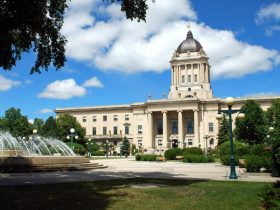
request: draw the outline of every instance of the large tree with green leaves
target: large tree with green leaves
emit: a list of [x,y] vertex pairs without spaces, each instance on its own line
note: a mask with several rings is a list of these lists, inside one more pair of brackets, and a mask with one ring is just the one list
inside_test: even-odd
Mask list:
[[244,143],[253,144],[260,144],[264,143],[265,138],[267,134],[267,129],[264,112],[256,101],[252,100],[247,100],[245,104],[241,107],[241,112],[245,114],[245,118],[243,119],[236,119],[236,127],[234,132],[235,134],[235,138],[238,140],[246,142]]
[[[0,60],[0,66],[5,70],[11,70],[13,66],[15,66],[17,61],[21,59],[23,53],[28,52],[31,50],[38,54],[34,65],[31,70],[31,73],[40,72],[42,68],[47,70],[51,64],[57,69],[63,67],[66,59],[65,56],[65,51],[66,39],[60,32],[63,24],[64,14],[67,7],[67,0],[0,0]],[[148,7],[146,0],[103,0],[106,2],[121,3],[121,11],[125,12],[128,19],[145,20]]]
[[76,138],[75,141],[81,144],[83,144],[85,143],[85,139],[86,131],[80,124],[76,119],[76,118],[71,115],[67,114],[61,114],[63,115],[59,115],[59,116],[56,120],[56,133],[58,138],[62,140],[66,140],[67,135],[71,134],[70,133],[70,129],[73,128],[75,129],[75,134],[79,137],[76,141]]
[[54,117],[50,116],[45,122],[42,128],[42,135],[48,137],[55,137],[57,136],[56,131],[56,119]]
[[33,128],[36,129],[39,135],[42,135],[42,129],[44,124],[44,120],[39,118],[35,118],[33,124]]
[[272,103],[271,107],[268,109],[266,114],[267,124],[269,126],[274,127],[274,134],[277,134],[275,135],[280,136],[280,99],[276,99],[278,100],[273,100]]
[[125,136],[124,139],[123,139],[121,144],[120,151],[121,155],[124,155],[126,158],[130,153],[130,143],[129,141]]
[[229,123],[225,116],[226,115],[223,115],[221,123],[219,128],[218,139],[218,146],[219,146],[225,142],[229,140]]
[[10,132],[14,137],[21,137],[30,135],[32,132],[32,126],[28,121],[28,120],[27,116],[23,116],[21,113],[20,109],[12,108],[11,108],[7,110],[6,111],[2,119],[0,124],[1,128],[0,129],[6,131]]

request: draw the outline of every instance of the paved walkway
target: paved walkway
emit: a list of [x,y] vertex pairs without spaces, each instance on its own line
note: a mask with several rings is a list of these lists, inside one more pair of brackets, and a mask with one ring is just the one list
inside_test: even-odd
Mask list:
[[[0,174],[0,185],[27,185],[32,184],[55,183],[67,182],[84,181],[89,181],[113,179],[142,177],[147,178],[161,178],[184,179],[199,179],[222,180],[228,180],[229,171],[229,167],[216,163],[211,163],[195,164],[169,161],[165,162],[151,162],[135,161],[133,157],[126,159],[108,159],[92,160],[92,162],[97,162],[107,166],[109,168],[95,170],[83,171],[50,172],[36,173],[26,173]],[[280,178],[271,177],[268,173],[247,173],[237,167],[236,169],[240,181],[274,182]]]

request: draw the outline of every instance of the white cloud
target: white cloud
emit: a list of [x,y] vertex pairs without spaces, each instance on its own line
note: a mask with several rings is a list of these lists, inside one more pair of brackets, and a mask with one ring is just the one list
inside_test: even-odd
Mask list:
[[6,91],[12,89],[10,88],[16,87],[20,85],[22,84],[20,83],[22,82],[18,81],[11,80],[1,75],[0,76],[0,92],[2,91]]
[[[70,8],[66,15],[63,31],[68,40],[67,48],[66,52],[68,57],[80,61],[90,63],[103,71],[114,70],[130,73],[150,71],[161,72],[170,68],[169,61],[175,49],[185,38],[187,30],[186,25],[191,24],[193,33],[195,38],[200,41],[210,58],[210,63],[212,67],[212,75],[214,78],[223,77],[238,77],[259,71],[267,71],[272,69],[277,63],[278,51],[267,49],[261,46],[251,45],[236,39],[233,31],[214,29],[202,23],[197,23],[197,16],[189,1],[185,0],[177,0],[175,5],[173,1],[167,0],[162,0],[153,2],[149,1],[149,9],[147,15],[147,23],[127,20],[123,13],[119,12],[120,8],[117,4],[107,4],[110,6],[105,6],[97,0],[93,1],[87,0],[72,0],[69,6]],[[93,16],[95,14],[104,19],[99,20]]]
[[104,87],[104,86],[100,80],[96,77],[92,77],[91,79],[85,81],[83,84],[84,87],[95,87],[100,88]]
[[23,82],[26,84],[32,84],[32,80],[27,79]]
[[257,93],[253,93],[247,94],[242,97],[239,98],[253,98],[268,97],[279,96],[280,94],[276,92],[259,92]]
[[280,20],[280,4],[276,3],[273,3],[261,8],[257,13],[255,21],[258,24],[260,24],[268,20]]
[[67,79],[65,80],[58,80],[48,85],[43,92],[38,95],[39,98],[43,98],[62,99],[69,99],[75,97],[80,97],[85,95],[86,93],[86,89],[76,84],[75,80],[73,79]]
[[50,109],[47,108],[39,110],[39,114],[40,113],[44,114],[53,113],[53,109]]

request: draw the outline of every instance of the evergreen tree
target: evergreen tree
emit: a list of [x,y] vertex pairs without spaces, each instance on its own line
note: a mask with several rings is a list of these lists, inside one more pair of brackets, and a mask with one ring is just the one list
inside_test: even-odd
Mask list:
[[126,137],[126,135],[122,141],[120,151],[122,156],[123,154],[126,158],[130,153],[130,143],[128,139]]
[[244,141],[245,143],[252,144],[260,144],[264,143],[265,138],[267,134],[267,129],[264,112],[261,108],[260,105],[253,100],[247,100],[247,102],[242,106],[241,111],[241,112],[245,114],[245,118],[243,119],[236,119],[236,127],[234,132],[237,140]]
[[280,136],[280,99],[276,99],[278,100],[273,100],[272,103],[271,107],[268,109],[266,115],[267,125],[271,127],[274,127],[274,131],[273,133],[278,136]]
[[218,139],[218,146],[219,146],[223,143],[229,140],[229,122],[226,118],[224,114],[219,128]]
[[54,117],[50,116],[45,122],[42,128],[42,135],[46,137],[55,137],[57,136],[56,131],[56,119],[55,121]]

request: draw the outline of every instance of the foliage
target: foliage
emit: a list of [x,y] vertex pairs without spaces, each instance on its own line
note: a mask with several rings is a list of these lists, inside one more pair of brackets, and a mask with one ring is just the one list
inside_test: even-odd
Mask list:
[[55,137],[57,136],[56,131],[56,121],[54,117],[50,116],[45,122],[42,128],[42,135],[46,137]]
[[74,142],[73,143],[72,145],[71,142],[66,142],[67,145],[72,149],[73,149],[74,153],[82,155],[85,155],[86,152],[86,148],[82,145],[78,143]]
[[183,162],[196,163],[203,163],[214,162],[214,160],[213,156],[207,156],[194,154],[190,154],[186,153],[187,154],[184,154],[183,158]]
[[21,113],[20,109],[12,108],[11,108],[7,110],[6,111],[2,119],[1,120],[0,127],[1,125],[0,129],[3,130],[10,132],[14,137],[27,136],[31,134],[32,132],[32,126],[28,121],[28,120],[27,116],[23,116]]
[[65,140],[68,134],[69,136],[70,132],[70,129],[73,128],[75,129],[75,133],[78,137],[78,139],[74,139],[73,137],[73,141],[83,144],[85,143],[85,138],[86,130],[80,124],[76,119],[76,118],[68,114],[61,114],[63,115],[59,115],[59,116],[56,120],[56,131],[57,137],[61,139],[62,141],[63,139]]
[[126,158],[130,153],[130,144],[129,140],[125,137],[124,138],[122,141],[120,151],[121,155],[125,156]]
[[226,118],[224,114],[219,128],[218,139],[218,146],[219,146],[225,142],[229,140],[229,123],[227,119],[226,121]]
[[146,154],[141,155],[143,154],[136,154],[135,156],[135,160],[138,161],[156,161],[157,159],[155,158],[159,156],[156,155]]
[[44,125],[44,120],[39,118],[35,118],[33,124],[33,128],[37,130],[38,134],[38,135],[42,135],[42,129]]
[[203,155],[203,152],[201,148],[195,147],[192,147],[188,148],[184,148],[183,150],[183,154],[187,154],[198,155]]
[[138,149],[137,149],[135,144],[132,144],[131,147],[131,154],[134,155],[137,153],[138,153]]
[[175,160],[176,158],[176,156],[180,156],[183,155],[183,150],[179,148],[171,148],[173,149],[169,149],[165,151],[164,156],[166,159],[167,160]]
[[105,152],[103,151],[94,151],[90,154],[93,156],[104,156],[105,154]]
[[249,155],[245,157],[245,167],[248,173],[249,172],[259,172],[260,170],[260,168],[267,168],[269,170],[271,167],[271,158],[269,157],[254,155]]
[[[237,141],[235,141],[233,142],[234,150],[234,155],[239,156],[242,158],[250,152],[250,147],[247,145]],[[220,157],[225,156],[225,155],[229,157],[230,153],[230,141],[227,141],[220,145],[219,150],[219,155]]]
[[267,130],[264,112],[261,108],[259,104],[253,100],[247,100],[247,102],[242,106],[241,111],[245,114],[245,118],[243,119],[236,119],[236,127],[234,132],[237,139],[249,144],[263,144],[266,136],[267,134]]
[[264,207],[264,209],[271,210],[275,210],[280,209],[280,182],[279,180],[274,183],[266,186],[263,191],[261,195],[260,193],[262,199],[261,204],[262,202],[262,207]]
[[[228,154],[229,155],[224,155],[220,156],[221,163],[224,165],[230,166],[228,165],[230,165],[230,155]],[[235,165],[239,165],[239,159],[241,159],[239,156],[235,155]]]
[[[37,57],[34,65],[31,70],[31,73],[37,72],[41,73],[41,67],[47,71],[51,64],[57,69],[63,67],[66,60],[65,55],[65,51],[66,39],[60,32],[63,24],[64,14],[67,7],[67,0],[38,0],[34,1],[24,0],[9,0],[0,2],[0,35],[1,39],[0,42],[1,46],[0,51],[0,66],[5,70],[11,70],[13,66],[15,66],[17,61],[21,59],[21,55],[31,50],[37,54]],[[145,20],[148,7],[146,0],[139,0],[135,1],[127,0],[105,0],[108,2],[117,2],[121,1],[121,11],[125,12],[128,19]]]
[[263,144],[259,144],[261,145],[252,145],[250,148],[250,154],[254,155],[263,156],[271,156],[271,152],[270,148],[269,148],[265,145]]

